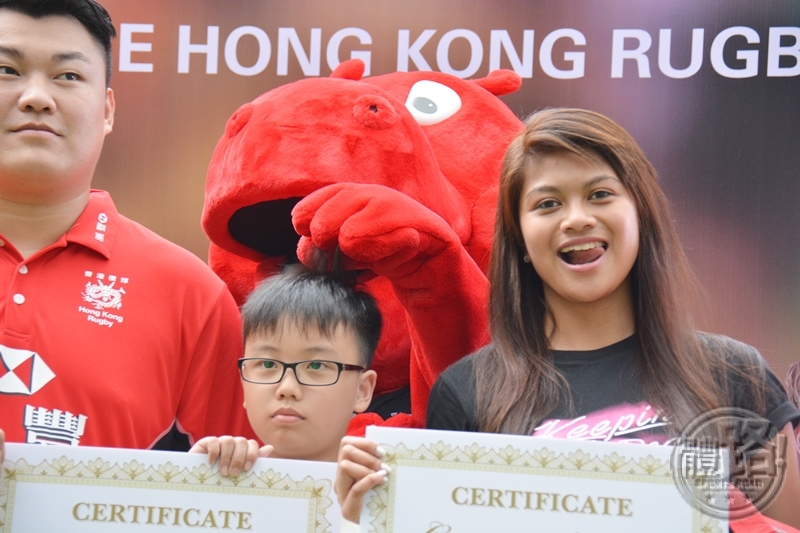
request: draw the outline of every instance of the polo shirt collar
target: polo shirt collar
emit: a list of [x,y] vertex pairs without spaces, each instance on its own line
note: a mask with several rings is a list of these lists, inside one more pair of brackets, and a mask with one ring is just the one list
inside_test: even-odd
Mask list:
[[79,244],[96,251],[108,259],[110,259],[113,246],[119,226],[120,216],[110,196],[107,192],[99,190],[91,190],[89,201],[81,214],[65,236],[67,242]]

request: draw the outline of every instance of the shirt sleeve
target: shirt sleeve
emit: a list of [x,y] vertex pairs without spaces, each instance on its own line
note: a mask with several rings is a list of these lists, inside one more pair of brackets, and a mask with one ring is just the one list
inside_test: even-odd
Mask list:
[[359,533],[360,529],[358,524],[354,523],[342,518],[340,526],[340,533]]
[[[731,362],[740,365],[740,370],[750,374],[754,373],[761,374],[764,378],[762,391],[764,407],[764,414],[776,432],[779,431],[790,422],[795,429],[800,423],[800,412],[788,398],[787,394],[781,382],[755,348],[738,342],[737,353]],[[733,375],[728,380],[733,393],[734,405],[757,412],[756,404],[751,394],[752,387],[749,387],[742,376]]]
[[765,363],[766,381],[766,397],[767,417],[775,428],[779,431],[787,424],[791,422],[794,429],[800,426],[800,412],[794,404],[788,399],[788,395],[779,379]]
[[211,310],[194,346],[190,367],[186,374],[186,379],[177,414],[178,423],[181,430],[189,435],[191,444],[205,436],[235,435],[255,438],[247,420],[243,404],[243,394],[238,372],[237,361],[243,354],[241,317],[238,307],[226,287],[222,288],[216,303]]
[[472,413],[474,408],[470,409],[465,403],[470,397],[474,399],[474,388],[471,384],[469,379],[460,379],[455,383],[451,384],[450,377],[462,374],[452,367],[437,379],[432,389],[429,397],[426,424],[427,429],[434,429],[460,431],[477,431],[477,424]]

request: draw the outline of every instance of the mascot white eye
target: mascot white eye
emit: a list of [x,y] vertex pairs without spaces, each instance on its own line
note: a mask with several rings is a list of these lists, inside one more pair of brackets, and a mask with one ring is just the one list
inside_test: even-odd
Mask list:
[[460,108],[462,103],[460,97],[454,90],[447,86],[430,80],[422,80],[413,85],[407,98],[405,105],[417,123],[423,126],[433,125],[441,122],[454,115]]

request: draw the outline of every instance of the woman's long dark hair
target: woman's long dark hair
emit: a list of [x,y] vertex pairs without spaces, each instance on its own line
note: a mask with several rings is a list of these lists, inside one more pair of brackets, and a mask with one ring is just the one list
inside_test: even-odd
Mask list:
[[[527,121],[525,130],[514,139],[507,150],[503,164],[489,276],[491,284],[489,309],[493,342],[482,350],[475,364],[477,418],[480,431],[530,435],[539,423],[558,406],[571,404],[568,385],[553,363],[545,326],[548,313],[542,281],[530,264],[522,261],[526,251],[520,227],[520,201],[530,163],[541,157],[561,153],[572,153],[591,160],[601,159],[613,169],[635,203],[639,225],[639,253],[630,275],[636,334],[640,356],[638,377],[645,398],[670,418],[676,431],[699,413],[729,403],[725,375],[731,368],[720,353],[701,341],[693,330],[687,311],[686,299],[696,291],[697,283],[678,239],[667,199],[658,185],[656,172],[632,137],[612,120],[594,112],[578,109],[548,109],[532,115]],[[759,376],[745,376],[758,388]]]

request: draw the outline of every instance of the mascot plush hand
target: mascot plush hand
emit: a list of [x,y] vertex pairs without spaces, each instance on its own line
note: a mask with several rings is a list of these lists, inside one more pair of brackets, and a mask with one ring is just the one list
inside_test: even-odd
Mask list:
[[[209,264],[226,282],[241,303],[258,281],[278,271],[284,262],[299,260],[308,264],[316,250],[342,252],[347,268],[368,273],[362,286],[377,299],[385,324],[373,367],[378,372],[377,396],[411,386],[411,415],[394,415],[386,424],[423,427],[429,390],[441,370],[488,341],[486,303],[488,285],[485,275],[495,211],[500,163],[505,146],[523,125],[496,96],[517,90],[522,80],[511,71],[497,71],[480,80],[465,81],[449,75],[431,72],[397,73],[362,80],[364,65],[358,59],[342,63],[329,78],[305,79],[273,89],[237,110],[228,122],[210,163],[202,224],[211,241]],[[356,416],[350,430],[356,434],[379,417],[367,415]]]

